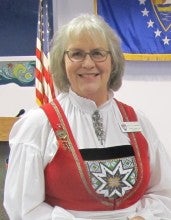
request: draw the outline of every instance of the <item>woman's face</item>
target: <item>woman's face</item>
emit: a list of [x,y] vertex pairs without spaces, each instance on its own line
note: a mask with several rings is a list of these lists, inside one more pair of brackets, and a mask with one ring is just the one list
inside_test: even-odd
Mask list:
[[[93,61],[89,55],[86,55],[85,59],[81,62],[75,61],[74,62],[69,59],[67,54],[65,54],[64,59],[67,77],[70,83],[71,89],[80,96],[90,99],[94,100],[97,104],[101,104],[107,100],[108,96],[108,83],[111,71],[112,66],[111,63],[111,58],[110,54],[107,55],[107,59],[103,62],[99,62]],[[85,35],[69,42],[68,46],[65,50],[79,50],[87,52],[89,52],[96,49],[102,49],[106,51],[108,51],[108,49],[105,43],[100,41],[97,38],[97,41],[92,41],[92,39],[88,38]]]

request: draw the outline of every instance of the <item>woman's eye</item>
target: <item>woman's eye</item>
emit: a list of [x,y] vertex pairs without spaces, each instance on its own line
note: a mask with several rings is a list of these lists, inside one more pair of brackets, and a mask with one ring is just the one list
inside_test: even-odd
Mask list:
[[80,51],[76,51],[72,53],[72,57],[82,57],[83,55],[84,54]]
[[102,51],[93,51],[92,55],[95,56],[102,56],[104,55],[100,52]]

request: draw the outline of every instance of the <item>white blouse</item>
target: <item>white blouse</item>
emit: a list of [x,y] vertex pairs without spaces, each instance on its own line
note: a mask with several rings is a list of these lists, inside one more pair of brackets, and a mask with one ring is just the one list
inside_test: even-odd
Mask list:
[[[151,172],[150,182],[146,194],[135,204],[128,208],[114,211],[81,211],[65,210],[59,206],[52,207],[44,202],[45,195],[44,182],[44,168],[53,158],[58,149],[56,138],[48,120],[44,112],[40,107],[29,111],[19,120],[14,125],[10,135],[10,148],[11,148],[5,184],[4,197],[4,206],[9,216],[10,220],[79,220],[83,219],[124,220],[136,216],[141,216],[148,220],[171,220],[171,174],[168,173],[171,169],[171,162],[163,146],[157,136],[152,126],[145,116],[141,113],[137,113],[139,122],[143,133],[147,140],[149,145],[149,153]],[[91,117],[93,113],[97,108],[94,102],[78,96],[71,91],[69,93],[59,94],[58,99],[63,108],[72,130],[75,139],[80,149],[87,148],[94,148],[109,147],[113,146],[126,145],[130,143],[127,133],[122,132],[120,126],[122,118],[116,103],[113,99],[113,93],[110,91],[110,99],[98,109],[103,119],[103,126],[105,134],[105,140],[102,146],[96,136]]]

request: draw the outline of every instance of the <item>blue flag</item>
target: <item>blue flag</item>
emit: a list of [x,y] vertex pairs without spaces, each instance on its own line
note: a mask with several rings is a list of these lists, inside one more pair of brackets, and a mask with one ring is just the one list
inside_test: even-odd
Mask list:
[[122,47],[126,60],[138,60],[161,61],[171,61],[171,0],[107,0],[96,0],[96,6],[97,14],[101,15],[107,22],[118,34],[121,39],[122,43]]

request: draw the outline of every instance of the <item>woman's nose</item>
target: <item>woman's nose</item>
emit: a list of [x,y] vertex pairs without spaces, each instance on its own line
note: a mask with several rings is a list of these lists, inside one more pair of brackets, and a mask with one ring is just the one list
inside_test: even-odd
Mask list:
[[90,68],[95,66],[95,63],[89,54],[86,54],[85,58],[82,65],[83,67]]

